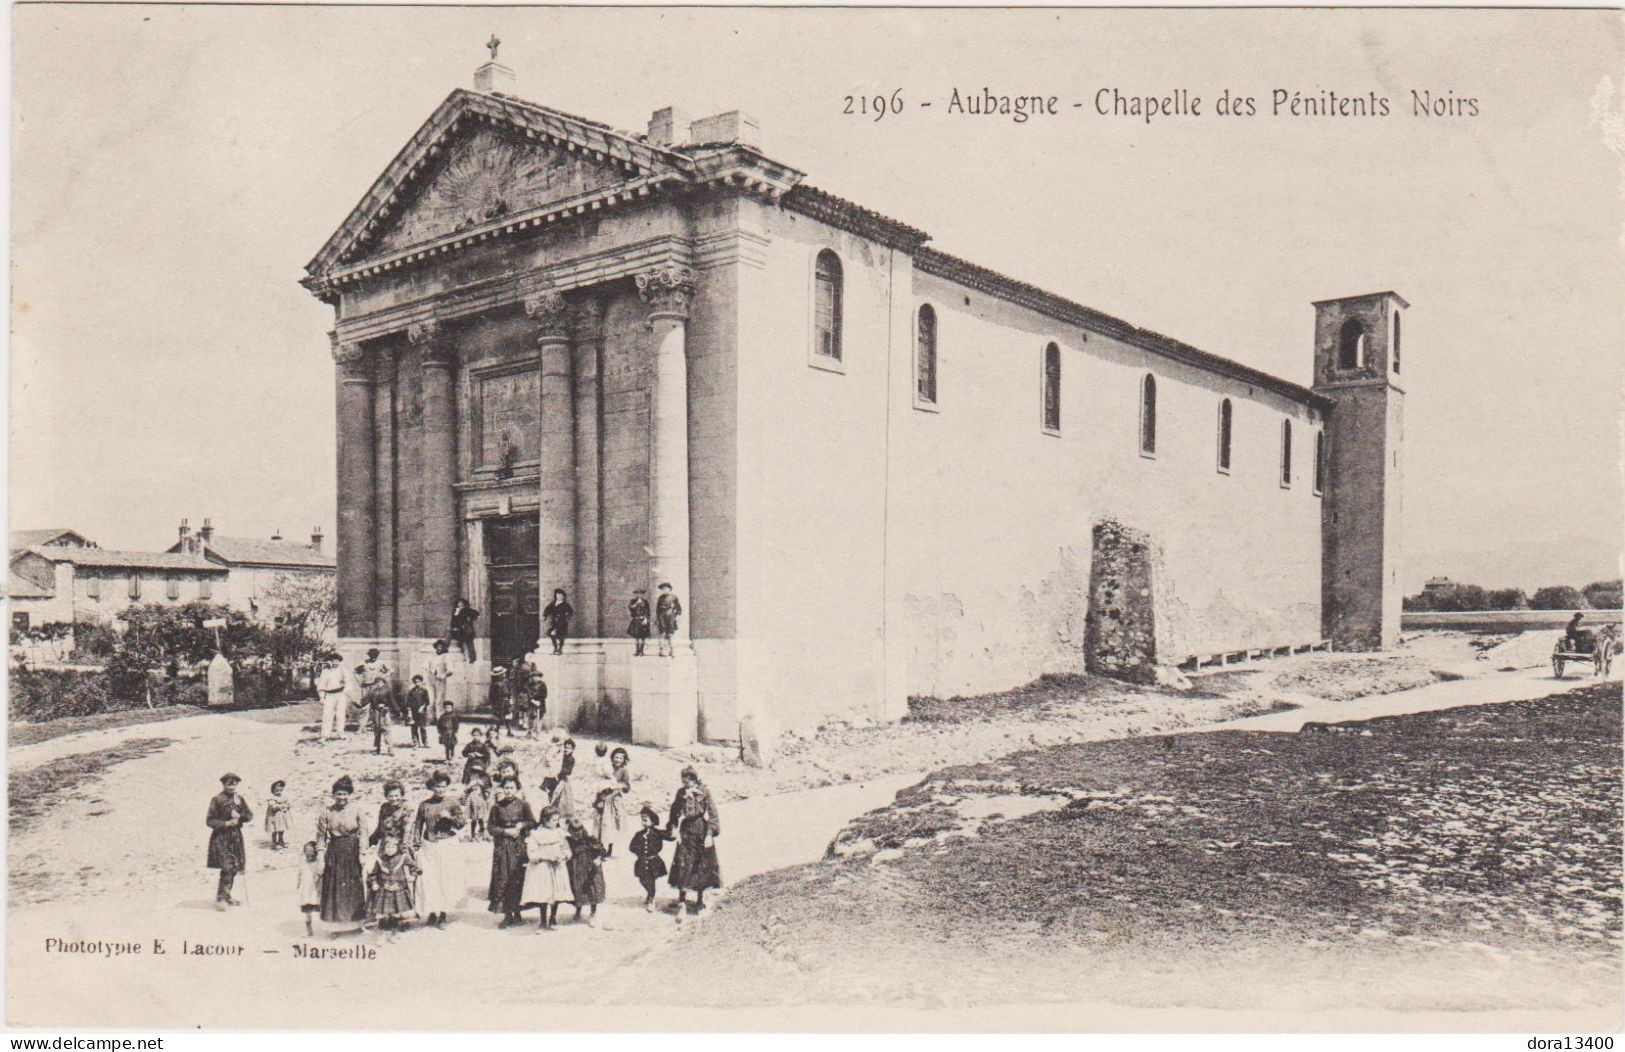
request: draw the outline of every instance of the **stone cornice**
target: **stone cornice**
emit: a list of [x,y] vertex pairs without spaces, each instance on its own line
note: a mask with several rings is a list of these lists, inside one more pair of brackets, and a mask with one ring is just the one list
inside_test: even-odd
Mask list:
[[339,338],[347,340],[373,339],[400,331],[429,317],[449,321],[522,304],[524,298],[546,288],[565,292],[632,278],[636,273],[666,263],[686,263],[692,255],[688,240],[665,235],[639,242],[615,247],[557,263],[544,269],[479,280],[445,291],[432,293],[377,311],[345,318],[335,325]]

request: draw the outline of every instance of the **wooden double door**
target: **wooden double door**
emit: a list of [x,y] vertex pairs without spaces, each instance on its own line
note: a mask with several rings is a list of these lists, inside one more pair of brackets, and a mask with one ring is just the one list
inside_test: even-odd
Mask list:
[[504,664],[533,650],[540,636],[539,528],[536,516],[517,516],[486,521],[485,528],[492,664]]

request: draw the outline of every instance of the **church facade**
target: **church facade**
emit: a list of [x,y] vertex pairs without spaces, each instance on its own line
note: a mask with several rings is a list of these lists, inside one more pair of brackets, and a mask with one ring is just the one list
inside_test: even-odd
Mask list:
[[[1394,643],[1399,617],[1400,296],[1384,292],[1316,303],[1315,386],[1309,389],[1140,328],[932,248],[927,233],[819,190],[759,148],[755,123],[739,112],[693,121],[663,109],[636,135],[516,98],[494,60],[437,108],[309,265],[304,285],[336,310],[339,630],[347,657],[375,645],[404,677],[419,666],[461,597],[477,608],[477,660],[461,670],[464,701],[480,705],[492,666],[537,648],[540,608],[559,587],[576,611],[564,654],[543,656],[552,722],[624,731],[654,743],[740,738],[742,728],[811,727],[833,719],[900,719],[911,694],[966,694],[1014,687],[1044,673],[1113,668],[1126,649],[1137,671],[1321,644],[1373,649]],[[668,582],[684,606],[673,658],[633,657],[626,604]]]

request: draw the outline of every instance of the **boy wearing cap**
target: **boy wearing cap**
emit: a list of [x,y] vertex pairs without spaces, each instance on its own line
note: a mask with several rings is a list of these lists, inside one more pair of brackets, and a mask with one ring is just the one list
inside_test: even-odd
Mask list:
[[430,701],[430,695],[424,684],[424,676],[415,674],[412,679],[412,686],[407,693],[405,700],[409,715],[412,740],[411,744],[412,748],[422,748],[427,746],[427,726]]
[[634,641],[635,648],[634,656],[644,656],[646,642],[650,633],[650,605],[646,597],[646,589],[635,589],[633,597],[628,603],[629,621],[627,632]]
[[220,780],[223,789],[210,800],[205,821],[211,831],[207,854],[207,867],[219,870],[215,908],[221,910],[240,903],[231,896],[236,875],[246,869],[246,850],[241,828],[254,817],[247,802],[236,791],[241,779],[233,773],[226,773]]

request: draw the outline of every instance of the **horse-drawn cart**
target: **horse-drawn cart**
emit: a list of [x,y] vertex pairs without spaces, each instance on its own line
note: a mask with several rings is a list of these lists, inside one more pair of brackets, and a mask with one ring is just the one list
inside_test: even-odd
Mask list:
[[1552,667],[1557,678],[1563,678],[1566,663],[1590,662],[1596,676],[1608,676],[1613,657],[1619,650],[1619,631],[1616,625],[1608,625],[1599,631],[1583,630],[1573,636],[1565,635],[1558,639],[1552,655]]

